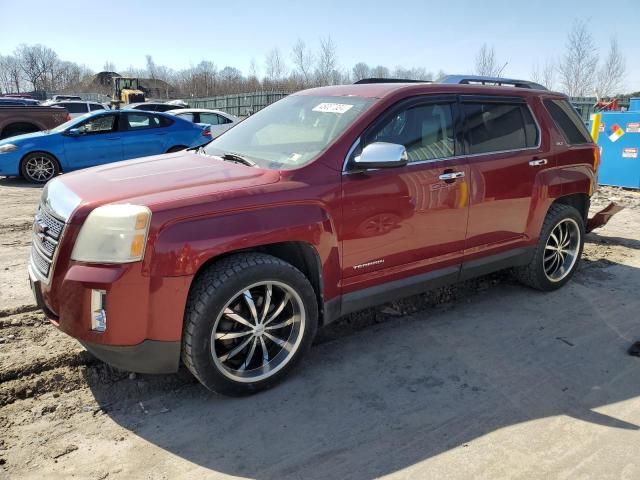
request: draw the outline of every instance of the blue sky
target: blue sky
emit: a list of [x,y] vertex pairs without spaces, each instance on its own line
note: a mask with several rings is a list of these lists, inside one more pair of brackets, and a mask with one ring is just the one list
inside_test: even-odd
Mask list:
[[484,41],[494,46],[499,60],[509,63],[504,72],[505,76],[529,78],[534,63],[543,64],[547,58],[559,57],[563,51],[567,32],[575,18],[587,20],[602,57],[606,54],[611,36],[615,35],[627,60],[626,91],[640,91],[640,56],[637,52],[640,26],[640,0],[617,0],[613,2],[545,0],[518,2],[502,0],[412,1],[379,2],[373,1],[240,1],[144,0],[121,2],[64,1],[60,2],[30,0],[27,4],[10,0],[0,0],[0,16],[12,20],[3,22],[0,31],[0,54],[9,54],[19,43],[42,43],[54,49],[61,58],[84,64],[97,71],[109,60],[120,70],[132,65],[143,67],[146,54],[152,54],[156,63],[178,69],[197,64],[202,59],[212,60],[221,68],[229,64],[246,72],[253,57],[263,74],[265,54],[273,47],[279,47],[289,61],[290,47],[300,38],[316,49],[320,38],[330,35],[337,45],[340,66],[349,68],[358,61],[389,66],[424,67],[434,72],[442,69],[448,73],[468,73],[473,70],[475,54]]

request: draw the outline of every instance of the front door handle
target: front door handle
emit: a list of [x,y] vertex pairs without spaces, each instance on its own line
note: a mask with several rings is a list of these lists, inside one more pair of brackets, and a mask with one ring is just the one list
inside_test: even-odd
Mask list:
[[460,171],[456,172],[449,172],[441,174],[439,177],[440,180],[446,180],[444,181],[450,180],[454,180],[458,178],[461,178],[465,176],[464,172]]
[[529,161],[529,165],[534,167],[537,166],[542,166],[547,164],[549,160],[545,159],[535,159],[537,160],[533,160]]

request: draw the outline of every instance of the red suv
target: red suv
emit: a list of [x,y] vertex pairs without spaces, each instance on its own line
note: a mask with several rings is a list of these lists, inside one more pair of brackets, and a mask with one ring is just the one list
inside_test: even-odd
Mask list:
[[46,185],[35,221],[29,274],[38,304],[55,325],[81,342],[93,354],[116,367],[139,372],[174,372],[182,361],[207,388],[226,394],[244,394],[264,389],[284,377],[311,346],[317,328],[347,313],[450,283],[510,267],[524,284],[545,291],[559,288],[572,277],[581,254],[591,194],[595,190],[599,151],[565,96],[525,82],[453,76],[442,83],[374,83],[317,88],[293,94],[250,117],[203,148],[96,167],[56,178]]

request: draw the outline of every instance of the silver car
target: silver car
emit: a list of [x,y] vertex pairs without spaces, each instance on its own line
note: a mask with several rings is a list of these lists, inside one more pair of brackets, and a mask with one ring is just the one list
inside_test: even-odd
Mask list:
[[165,112],[193,122],[207,124],[211,125],[211,133],[214,138],[228,130],[241,120],[241,119],[233,115],[218,110],[188,108],[184,109],[176,109]]

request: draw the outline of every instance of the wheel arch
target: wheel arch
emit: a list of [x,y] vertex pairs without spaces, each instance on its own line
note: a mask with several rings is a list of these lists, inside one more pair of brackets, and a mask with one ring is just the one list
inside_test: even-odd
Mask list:
[[39,154],[45,154],[52,157],[58,166],[58,173],[62,173],[64,171],[60,160],[58,156],[48,151],[42,150],[34,150],[30,151],[22,156],[18,165],[20,173],[22,176],[23,165],[25,160],[29,155],[41,153]]
[[37,124],[29,121],[14,121],[3,126],[0,132],[0,139],[9,138],[11,137],[5,137],[5,134],[9,131],[19,126],[27,127],[29,130],[27,133],[37,132],[43,129]]
[[289,263],[302,272],[309,281],[316,295],[319,309],[319,323],[322,324],[324,316],[324,291],[322,265],[319,253],[315,247],[309,243],[304,241],[285,241],[275,243],[265,244],[238,250],[229,251],[217,256],[211,258],[202,264],[196,272],[191,283],[190,290],[200,275],[209,268],[221,260],[235,255],[244,253],[255,252],[267,254]]
[[590,198],[588,194],[584,193],[571,193],[573,194],[564,195],[558,198],[553,201],[552,205],[559,204],[568,205],[574,207],[580,214],[585,224],[585,226],[588,219],[588,215],[590,204]]

